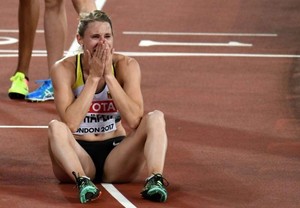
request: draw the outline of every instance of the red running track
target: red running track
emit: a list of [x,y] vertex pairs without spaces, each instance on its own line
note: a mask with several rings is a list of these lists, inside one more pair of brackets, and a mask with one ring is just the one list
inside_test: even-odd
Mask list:
[[[117,51],[129,54],[137,59],[141,65],[143,76],[143,89],[146,111],[160,109],[166,114],[169,145],[165,169],[165,175],[170,183],[168,201],[162,204],[145,201],[139,195],[145,175],[141,174],[132,184],[113,184],[135,207],[186,207],[225,208],[240,207],[267,208],[282,207],[295,208],[300,206],[300,184],[299,97],[299,74],[298,53],[300,42],[300,2],[295,0],[256,0],[248,1],[234,0],[228,1],[204,0],[126,1],[108,0],[103,8],[113,18]],[[57,118],[53,103],[28,103],[9,100],[7,92],[10,85],[9,78],[15,69],[17,60],[16,55],[8,50],[17,50],[17,43],[12,44],[0,44],[0,77],[2,85],[0,92],[0,132],[1,136],[0,157],[0,207],[82,207],[78,200],[76,190],[72,184],[59,184],[53,175],[47,150],[47,130],[43,128],[24,129],[20,128],[7,128],[2,125],[18,126],[23,125],[46,126],[51,119]],[[5,7],[1,8],[1,37],[17,38],[18,34],[9,30],[17,29],[17,0],[5,1]],[[34,56],[31,63],[30,80],[45,78],[47,74],[45,57]],[[99,184],[104,194],[100,199],[83,206],[90,207],[124,207],[111,194]],[[70,1],[67,1],[69,28],[68,47],[72,43],[76,29],[77,19]],[[43,33],[36,34],[35,50],[45,50]],[[179,43],[225,43],[225,46],[180,46]],[[140,40],[158,41],[164,44],[145,47],[139,47]],[[39,29],[43,29],[43,19],[40,18]],[[227,44],[232,41],[241,43],[237,45]],[[166,45],[167,42],[176,42],[174,46]],[[35,83],[31,81],[30,88],[36,88]],[[155,32],[169,32],[163,35]]]

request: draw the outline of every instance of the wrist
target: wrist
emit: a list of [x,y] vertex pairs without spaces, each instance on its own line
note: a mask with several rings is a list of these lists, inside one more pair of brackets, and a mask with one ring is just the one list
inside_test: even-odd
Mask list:
[[105,75],[104,77],[106,81],[111,81],[112,79],[116,79],[115,78],[113,74],[107,74],[109,75]]
[[89,75],[87,79],[88,80],[89,80],[93,83],[97,83],[98,85],[98,83],[101,79],[101,77],[95,76],[93,76]]

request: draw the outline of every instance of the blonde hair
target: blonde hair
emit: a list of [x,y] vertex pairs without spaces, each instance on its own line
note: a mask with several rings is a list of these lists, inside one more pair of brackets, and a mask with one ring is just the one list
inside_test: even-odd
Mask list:
[[112,33],[113,35],[113,29],[111,20],[108,15],[104,12],[100,10],[94,10],[93,12],[87,13],[81,13],[80,16],[79,23],[77,29],[77,33],[82,37],[83,37],[87,27],[89,23],[97,21],[103,22],[107,22],[109,23],[111,27]]

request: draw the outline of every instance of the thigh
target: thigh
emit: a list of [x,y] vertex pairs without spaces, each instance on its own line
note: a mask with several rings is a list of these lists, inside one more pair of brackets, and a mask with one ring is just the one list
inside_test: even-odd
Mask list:
[[112,150],[106,159],[104,166],[103,175],[103,181],[112,183],[113,182],[120,182],[118,183],[128,182],[134,179],[140,171],[144,166],[145,161],[144,157],[143,148],[138,148],[134,143],[133,145],[131,136],[124,138],[119,145]]
[[111,151],[107,158],[105,162],[104,169],[104,173],[103,180],[106,182],[127,182],[133,180],[144,166],[145,162],[144,153],[144,147],[146,139],[146,122],[143,118],[138,128],[129,135],[116,147]]

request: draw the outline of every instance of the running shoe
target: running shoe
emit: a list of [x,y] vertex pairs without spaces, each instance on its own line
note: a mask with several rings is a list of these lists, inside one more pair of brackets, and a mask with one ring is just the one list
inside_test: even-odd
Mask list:
[[164,178],[163,178],[161,174],[153,174],[153,175],[146,179],[146,181],[143,189],[141,193],[142,197],[149,200],[159,202],[165,202],[167,199],[167,192],[166,188],[169,184],[167,180]]
[[76,185],[78,189],[79,193],[80,202],[82,203],[86,203],[93,200],[97,199],[100,195],[101,193],[100,191],[93,183],[88,177],[84,176],[76,176],[76,173],[74,172],[71,173],[74,175],[76,181]]
[[12,83],[10,88],[8,91],[8,95],[10,98],[11,99],[24,99],[26,95],[27,95],[29,90],[28,85],[28,80],[25,78],[25,74],[21,72],[17,72],[15,75],[10,78],[10,80]]
[[54,93],[51,79],[46,79],[48,80],[37,80],[36,83],[41,85],[40,86],[40,87],[34,91],[29,93],[25,96],[25,100],[33,102],[42,102],[50,100],[54,100]]

